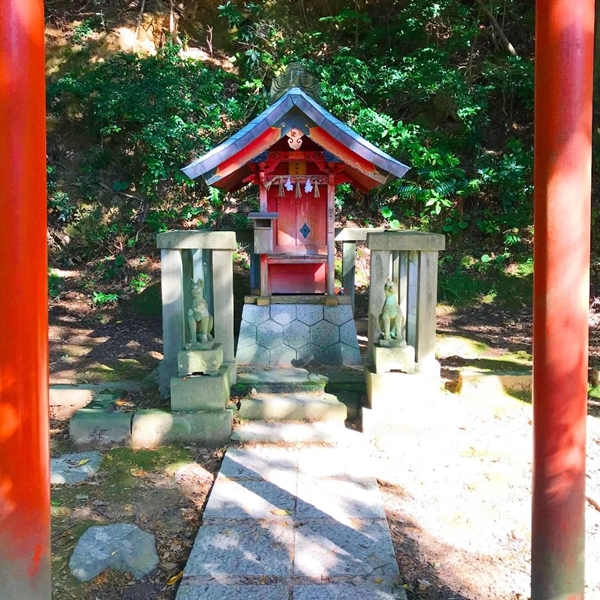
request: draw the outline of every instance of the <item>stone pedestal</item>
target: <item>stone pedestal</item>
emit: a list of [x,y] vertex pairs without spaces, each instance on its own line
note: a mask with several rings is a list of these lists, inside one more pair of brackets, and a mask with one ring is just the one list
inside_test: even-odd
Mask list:
[[186,343],[187,329],[187,314],[192,305],[192,299],[188,290],[190,279],[202,279],[204,283],[204,297],[214,318],[213,337],[222,346],[222,361],[229,366],[231,380],[236,381],[233,329],[233,278],[232,253],[236,247],[235,232],[196,230],[194,231],[174,231],[158,234],[157,245],[161,252],[161,275],[163,322],[163,358],[159,368],[159,387],[162,395],[168,395],[171,378],[179,372],[179,353]]
[[231,386],[228,367],[223,364],[216,373],[171,378],[170,384],[171,394],[171,410],[176,411],[190,411],[225,410],[226,404],[229,398]]
[[201,349],[179,351],[178,356],[178,375],[183,376],[207,373],[213,374],[218,372],[223,363],[223,350],[221,344],[215,343],[211,343],[211,349]]
[[227,443],[231,435],[233,419],[233,410],[190,412],[171,412],[154,409],[136,411],[131,427],[131,445],[134,449],[143,448],[156,448],[163,444],[184,443],[195,443],[211,447],[220,446]]
[[412,373],[396,372],[374,372],[373,368],[365,367],[364,372],[367,391],[367,401],[362,410],[362,428],[364,433],[370,440],[375,441],[387,438],[393,443],[397,443],[406,415],[407,406],[416,406],[413,401],[416,397],[425,401],[434,397],[440,392],[441,383],[439,378],[426,375],[414,370]]
[[400,371],[406,373],[413,373],[415,370],[415,350],[413,346],[406,345],[389,346],[375,345],[373,351],[374,369],[377,374],[395,371]]

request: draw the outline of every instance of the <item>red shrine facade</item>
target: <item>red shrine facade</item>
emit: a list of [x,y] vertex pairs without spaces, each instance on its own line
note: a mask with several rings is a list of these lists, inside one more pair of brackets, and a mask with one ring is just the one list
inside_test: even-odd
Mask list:
[[210,185],[233,192],[248,184],[258,186],[259,210],[248,215],[253,222],[255,235],[254,251],[260,261],[260,292],[262,296],[285,294],[334,294],[335,189],[340,183],[347,183],[366,192],[404,174],[408,168],[371,144],[321,107],[319,83],[297,63],[292,63],[272,85],[270,106],[247,126],[207,154],[186,167],[183,171],[192,178],[202,175]]

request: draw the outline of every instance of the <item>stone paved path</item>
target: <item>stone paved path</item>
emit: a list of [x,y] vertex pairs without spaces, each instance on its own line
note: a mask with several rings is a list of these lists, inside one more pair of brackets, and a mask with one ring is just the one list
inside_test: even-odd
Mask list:
[[252,446],[228,449],[204,513],[204,517],[184,573],[176,600],[407,600],[401,583],[378,485],[371,473],[364,451],[342,447],[313,447]]

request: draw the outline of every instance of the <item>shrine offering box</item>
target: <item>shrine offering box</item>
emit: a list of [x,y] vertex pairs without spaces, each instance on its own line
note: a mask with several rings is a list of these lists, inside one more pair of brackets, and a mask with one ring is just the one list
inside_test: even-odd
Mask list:
[[278,213],[274,212],[252,212],[248,214],[248,218],[253,222],[254,230],[254,254],[268,254],[273,252],[273,220],[278,219]]

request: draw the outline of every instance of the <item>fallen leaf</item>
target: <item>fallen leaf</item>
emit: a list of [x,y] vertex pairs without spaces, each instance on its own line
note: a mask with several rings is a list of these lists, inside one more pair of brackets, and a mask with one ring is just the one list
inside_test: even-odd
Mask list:
[[84,458],[86,459],[81,459],[76,465],[76,467],[79,467],[89,462],[91,460],[88,458]]
[[182,578],[183,574],[183,570],[180,572],[168,579],[167,584],[168,585],[173,585],[179,581]]
[[270,511],[273,514],[277,516],[286,516],[291,514],[291,511],[286,509],[274,509]]

